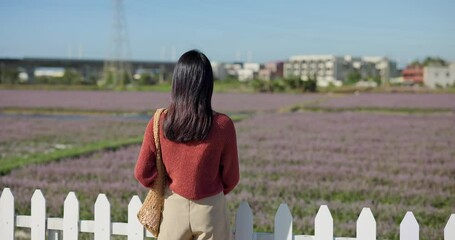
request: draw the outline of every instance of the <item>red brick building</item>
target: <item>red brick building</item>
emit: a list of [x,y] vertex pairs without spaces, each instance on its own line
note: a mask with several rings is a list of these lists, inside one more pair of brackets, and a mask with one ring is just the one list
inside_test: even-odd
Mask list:
[[421,66],[407,66],[406,68],[402,70],[402,76],[404,81],[410,83],[419,84],[423,84],[423,67]]
[[284,62],[270,62],[265,64],[264,68],[259,71],[259,77],[262,79],[266,80],[270,80],[279,78],[283,78],[283,72]]

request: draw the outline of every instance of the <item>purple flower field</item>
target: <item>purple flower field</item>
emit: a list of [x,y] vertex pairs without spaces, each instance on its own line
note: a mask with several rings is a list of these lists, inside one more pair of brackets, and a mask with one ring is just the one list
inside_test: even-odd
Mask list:
[[[375,93],[345,94],[340,95],[322,94],[267,94],[263,93],[251,94],[221,93],[214,93],[212,102],[215,110],[227,112],[244,112],[271,111],[302,104],[314,106],[333,108],[401,108],[424,109],[455,109],[455,94],[439,94]],[[123,92],[101,91],[61,91],[55,90],[51,91],[39,90],[0,90],[0,108],[12,107],[17,108],[35,108],[112,111],[142,112],[168,106],[170,99],[170,93],[152,92]]]
[[139,150],[139,146],[126,147],[115,151],[107,151],[89,156],[72,159],[48,164],[32,165],[16,170],[5,176],[1,177],[0,183],[0,187],[11,187],[16,200],[16,205],[21,213],[30,211],[30,199],[33,193],[34,189],[42,189],[44,195],[45,195],[48,208],[48,215],[53,216],[62,216],[63,203],[66,196],[69,191],[75,191],[80,203],[81,215],[81,219],[93,219],[93,205],[96,199],[98,193],[106,193],[110,201],[112,207],[111,211],[115,220],[126,219],[126,207],[131,197],[136,194],[143,196],[146,191],[134,180],[133,171],[134,164]]
[[[329,113],[298,112],[294,113],[269,113],[257,114],[236,124],[241,165],[241,183],[228,197],[232,217],[241,201],[248,201],[253,210],[256,231],[271,231],[275,212],[282,201],[288,204],[294,217],[294,233],[314,234],[313,220],[320,204],[328,204],[334,219],[335,236],[355,236],[355,224],[362,207],[370,207],[378,224],[378,239],[398,239],[399,225],[406,211],[413,211],[420,225],[420,239],[442,239],[444,227],[451,213],[455,213],[455,125],[453,114],[412,115],[359,113],[353,112]],[[64,198],[69,191],[75,191],[81,203],[81,219],[91,219],[96,193],[106,193],[111,203],[114,220],[125,221],[127,205],[132,195],[137,194],[143,199],[146,192],[133,178],[133,169],[140,146],[133,146],[113,152],[107,151],[88,156],[40,165],[30,165],[0,177],[0,188],[11,187],[16,199],[16,205],[20,213],[29,213],[30,199],[35,188],[41,188],[46,198],[51,216],[61,216]]]
[[366,108],[370,107],[379,108],[406,108],[429,109],[450,109],[455,110],[455,94],[418,94],[402,93],[398,94],[390,93],[361,93],[357,95],[353,94],[347,95],[334,95],[333,97],[327,98],[318,105],[322,107],[339,108],[352,108],[361,107]]
[[235,203],[241,199],[247,199],[255,212],[257,227],[265,226],[271,230],[274,213],[280,202],[288,203],[295,218],[295,228],[306,233],[312,233],[313,219],[320,204],[328,204],[334,217],[336,236],[355,236],[355,223],[362,207],[371,207],[378,224],[378,238],[397,239],[399,223],[408,210],[413,211],[420,225],[422,239],[441,239],[444,227],[451,213],[455,213],[455,124],[453,115],[401,115],[354,113],[350,112],[338,113],[306,113],[260,115],[238,124],[240,152],[242,159],[242,183],[233,198]]
[[[42,91],[20,90],[0,90],[0,108],[10,107],[27,108],[50,108],[67,109],[90,110],[129,111],[149,111],[154,109],[168,106],[170,99],[170,93],[150,92],[128,92],[94,91]],[[310,101],[321,99],[321,95],[273,94],[246,94],[224,93],[214,93],[212,103],[215,110],[229,112],[262,111],[273,110]]]
[[22,156],[26,156],[33,153],[48,152],[56,150],[69,148],[106,140],[121,140],[127,138],[136,137],[142,135],[147,121],[146,119],[129,119],[106,116],[91,116],[87,117],[81,116],[34,116],[0,115],[0,147],[0,161],[5,158]]

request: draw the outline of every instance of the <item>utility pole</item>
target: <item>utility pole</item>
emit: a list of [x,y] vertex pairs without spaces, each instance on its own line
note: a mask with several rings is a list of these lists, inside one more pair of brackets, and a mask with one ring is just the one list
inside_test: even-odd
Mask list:
[[113,21],[109,53],[107,58],[104,63],[103,76],[102,84],[101,85],[109,87],[120,87],[122,88],[133,80],[130,59],[130,52],[126,21],[123,6],[122,0],[112,0],[113,6]]
[[3,61],[1,64],[1,76],[0,83],[5,83],[5,69]]

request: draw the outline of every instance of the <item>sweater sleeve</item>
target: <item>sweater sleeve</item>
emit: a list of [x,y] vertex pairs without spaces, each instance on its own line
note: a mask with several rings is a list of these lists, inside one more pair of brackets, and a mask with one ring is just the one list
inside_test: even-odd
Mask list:
[[239,164],[237,148],[236,133],[234,125],[230,118],[226,125],[226,138],[221,158],[221,178],[223,183],[224,193],[225,195],[232,191],[237,184],[238,184],[240,175],[239,170]]
[[156,152],[156,148],[154,143],[153,128],[153,119],[149,121],[149,122],[146,128],[142,144],[136,164],[134,173],[137,180],[145,187],[150,188],[157,176],[157,169],[155,164]]

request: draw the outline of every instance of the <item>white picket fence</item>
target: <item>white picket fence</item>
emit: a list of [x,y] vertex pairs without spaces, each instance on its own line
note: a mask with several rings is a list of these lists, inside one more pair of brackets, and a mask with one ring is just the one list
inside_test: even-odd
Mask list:
[[[4,188],[0,198],[0,235],[2,240],[14,240],[16,227],[23,228],[31,228],[31,240],[43,240],[47,238],[53,240],[63,239],[68,240],[77,240],[80,233],[94,233],[94,240],[108,240],[113,235],[126,235],[128,240],[142,240],[146,237],[154,237],[145,230],[136,218],[136,214],[141,206],[141,202],[138,196],[133,196],[128,206],[128,223],[111,222],[110,204],[105,194],[99,194],[94,206],[94,220],[79,220],[79,203],[74,192],[68,194],[64,202],[64,211],[63,218],[46,217],[46,201],[40,190],[35,190],[31,200],[31,216],[15,215],[15,205],[13,195],[9,188]],[[357,221],[357,237],[351,238],[333,237],[333,220],[327,205],[321,206],[315,218],[315,235],[293,235],[292,226],[293,218],[286,204],[281,204],[276,214],[274,222],[274,233],[265,233],[253,232],[253,213],[247,202],[242,202],[236,214],[235,231],[235,240],[356,240],[376,240],[376,222],[372,213],[369,208],[364,208]],[[400,240],[419,240],[419,226],[412,212],[407,212],[400,225]],[[451,214],[444,230],[444,240],[455,240],[455,214]]]

